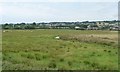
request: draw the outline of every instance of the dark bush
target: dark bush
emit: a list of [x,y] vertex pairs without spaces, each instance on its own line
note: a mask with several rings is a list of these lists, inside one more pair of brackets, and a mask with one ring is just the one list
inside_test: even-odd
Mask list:
[[103,50],[106,52],[108,50]]
[[110,53],[112,51],[109,50],[108,52]]
[[86,48],[88,47],[83,47]]
[[41,60],[41,56],[37,54],[35,55],[36,59],[37,60]]
[[60,62],[63,62],[65,60],[62,58],[61,57]]
[[89,65],[91,63],[88,61],[84,61],[85,64]]
[[71,66],[72,64],[72,62],[70,61],[68,61],[68,65]]
[[43,59],[47,58],[45,55],[42,57]]
[[33,54],[29,54],[28,53],[27,58],[32,59],[36,58],[35,57]]
[[52,62],[47,66],[50,68],[56,68],[56,64]]
[[66,51],[69,52],[69,49]]

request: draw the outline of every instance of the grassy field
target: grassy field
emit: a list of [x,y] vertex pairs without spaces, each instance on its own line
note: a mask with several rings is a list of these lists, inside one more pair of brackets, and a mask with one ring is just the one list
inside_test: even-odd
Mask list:
[[0,30],[0,71],[2,71],[2,30]]
[[[116,31],[90,31],[84,30],[86,31],[74,30],[59,30],[45,29],[41,30],[10,30],[3,32],[2,37],[3,35],[2,44],[3,58],[3,62],[2,64],[3,70],[44,70],[48,69],[49,70],[59,70],[57,69],[64,70],[117,70],[118,68],[118,40],[118,35]],[[55,39],[56,35],[60,37],[60,39]]]

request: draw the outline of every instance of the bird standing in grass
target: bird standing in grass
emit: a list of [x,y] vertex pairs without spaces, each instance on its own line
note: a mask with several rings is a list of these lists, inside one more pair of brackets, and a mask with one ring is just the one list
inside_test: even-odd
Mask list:
[[60,39],[60,37],[58,36],[56,36],[55,39]]

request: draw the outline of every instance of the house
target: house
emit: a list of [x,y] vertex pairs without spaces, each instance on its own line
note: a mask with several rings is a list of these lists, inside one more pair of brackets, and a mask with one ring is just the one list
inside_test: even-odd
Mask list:
[[109,30],[120,30],[120,27],[118,26],[114,26],[109,28],[111,29]]
[[98,27],[103,27],[101,26],[107,25],[107,23],[101,22],[96,22],[96,23]]
[[87,30],[98,30],[100,28],[96,27],[92,27],[91,25],[88,25],[87,28]]

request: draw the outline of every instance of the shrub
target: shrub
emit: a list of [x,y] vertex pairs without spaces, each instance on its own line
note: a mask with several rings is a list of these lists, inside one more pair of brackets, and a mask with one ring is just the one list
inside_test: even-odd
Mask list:
[[88,47],[83,47],[86,48]]
[[88,61],[84,61],[85,64],[89,65],[91,63]]
[[110,53],[112,51],[109,50],[108,52]]
[[72,62],[70,61],[68,61],[68,65],[71,66],[72,64]]
[[95,68],[97,67],[97,69],[99,65],[97,65],[99,64],[94,62],[90,64],[92,65],[91,66]]
[[100,54],[96,56],[102,56]]
[[23,57],[27,57],[27,54],[25,53],[21,53],[22,58]]
[[47,58],[47,56],[43,55],[42,57],[43,59]]
[[53,62],[52,62],[50,63],[49,63],[48,67],[51,68],[56,68],[57,65]]
[[35,54],[36,60],[41,60],[41,56],[39,54]]
[[66,51],[69,52],[69,49]]
[[60,48],[63,48],[61,45]]
[[35,57],[35,55],[33,54],[29,54],[28,53],[27,58],[32,59],[36,58]]
[[106,52],[108,50],[103,50]]
[[60,62],[63,62],[65,60],[62,58],[61,57]]

